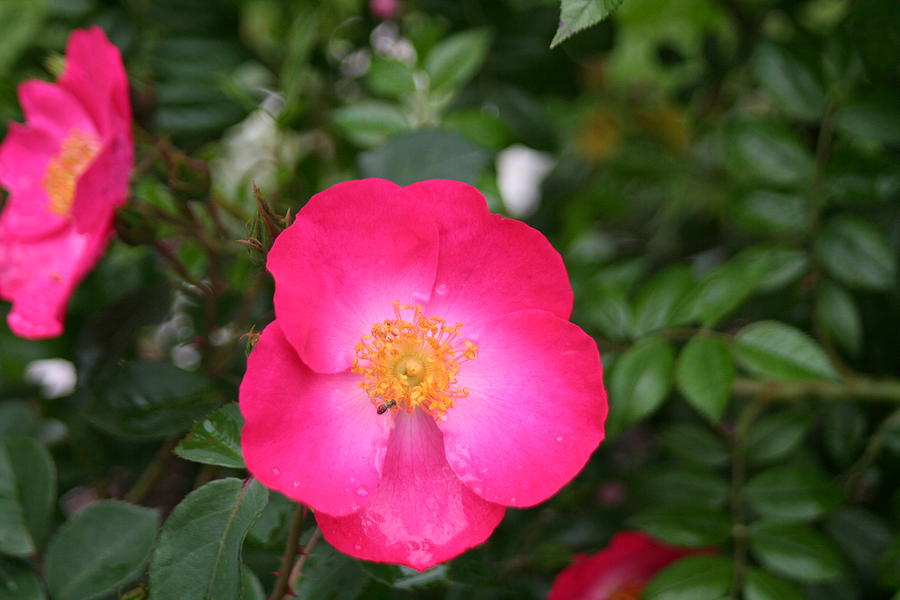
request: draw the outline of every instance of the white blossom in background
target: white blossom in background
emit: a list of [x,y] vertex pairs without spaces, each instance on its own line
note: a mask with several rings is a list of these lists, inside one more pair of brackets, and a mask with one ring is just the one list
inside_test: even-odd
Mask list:
[[498,185],[507,213],[514,218],[523,218],[535,213],[540,203],[540,187],[543,180],[557,163],[551,155],[537,151],[517,143],[500,152],[497,158]]
[[295,132],[282,131],[277,127],[276,118],[283,108],[283,98],[271,92],[258,109],[241,122],[229,129],[223,137],[221,154],[212,163],[212,177],[215,188],[227,197],[239,199],[249,197],[250,182],[254,183],[265,193],[276,187],[279,167],[289,169],[296,165],[304,149],[302,136]]
[[74,364],[68,360],[55,358],[53,359],[42,359],[33,361],[28,364],[25,371],[25,377],[26,381],[39,387],[44,398],[57,398],[70,395],[74,391],[77,380],[77,374]]

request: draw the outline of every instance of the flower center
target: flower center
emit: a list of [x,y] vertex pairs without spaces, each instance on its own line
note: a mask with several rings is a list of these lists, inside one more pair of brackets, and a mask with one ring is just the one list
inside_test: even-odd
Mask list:
[[88,134],[78,130],[72,130],[62,143],[59,154],[49,161],[42,184],[49,199],[49,207],[51,211],[63,217],[69,216],[74,198],[77,181],[93,160],[99,151],[101,146],[100,141]]
[[453,406],[456,400],[468,396],[468,389],[458,387],[456,378],[461,364],[476,357],[478,348],[470,341],[457,339],[462,323],[449,325],[441,318],[424,316],[420,306],[401,306],[394,301],[394,318],[375,324],[356,346],[356,353],[351,371],[363,375],[360,384],[381,413],[395,406],[408,412],[420,407],[437,417]]

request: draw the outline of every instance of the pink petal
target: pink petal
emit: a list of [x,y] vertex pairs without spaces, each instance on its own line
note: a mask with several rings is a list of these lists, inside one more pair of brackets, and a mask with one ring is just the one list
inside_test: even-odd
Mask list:
[[553,495],[579,472],[604,436],[607,402],[602,380],[602,368],[595,342],[578,327],[546,311],[529,310],[512,313],[481,324],[479,334],[472,340],[478,347],[478,358],[464,364],[458,376],[459,385],[469,389],[469,397],[460,399],[437,423],[443,433],[448,461],[461,480],[486,500],[512,506],[531,506]]
[[100,138],[95,124],[79,100],[68,91],[59,85],[37,80],[29,80],[19,86],[18,93],[28,126],[45,131],[60,142],[75,130]]
[[277,319],[288,339],[304,362],[318,373],[345,371],[351,364],[355,346],[374,324],[392,316],[394,300],[404,304],[423,304],[428,300],[437,264],[438,240],[437,229],[427,211],[401,188],[385,180],[370,179],[342,183],[314,196],[298,214],[294,224],[280,234],[269,253],[267,266],[276,281],[274,302]]
[[131,171],[133,160],[133,146],[130,138],[126,140],[111,138],[78,180],[72,213],[73,224],[77,230],[82,232],[89,231],[99,222],[103,221],[118,208],[125,204],[128,196]]
[[64,229],[58,233],[32,241],[11,240],[0,237],[0,297],[13,302],[13,308],[7,316],[8,324],[15,334],[28,339],[55,337],[63,331],[62,321],[66,305],[74,287],[78,284],[103,251],[109,238],[112,224],[108,221],[97,225],[108,233],[101,234],[80,235],[70,228]]
[[398,416],[385,461],[383,479],[373,493],[370,503],[356,514],[343,517],[332,517],[319,512],[315,516],[326,540],[342,552],[367,560],[402,564],[421,570],[450,559],[487,539],[503,517],[505,507],[482,500],[461,483],[446,462],[440,435],[432,418],[418,411],[412,414],[402,413]]
[[393,420],[390,415],[377,415],[375,407],[358,386],[359,376],[347,373],[328,375],[316,374],[301,362],[283,334],[277,321],[267,326],[249,358],[246,372],[240,387],[240,407],[245,420],[242,436],[243,453],[249,471],[265,485],[317,510],[336,515],[347,515],[369,501],[369,492],[379,484]]
[[440,231],[440,252],[434,291],[425,314],[439,316],[453,322],[473,323],[521,309],[543,309],[567,320],[572,310],[573,294],[562,258],[541,233],[519,221],[503,218],[488,211],[485,199],[477,189],[461,182],[446,180],[428,180],[406,188],[435,219]]
[[119,51],[108,39],[101,28],[94,26],[86,30],[76,30],[70,36],[66,51],[66,70],[58,82],[80,100],[90,113],[99,130],[106,134],[124,128],[130,132],[131,112],[128,96],[128,84],[126,74]]

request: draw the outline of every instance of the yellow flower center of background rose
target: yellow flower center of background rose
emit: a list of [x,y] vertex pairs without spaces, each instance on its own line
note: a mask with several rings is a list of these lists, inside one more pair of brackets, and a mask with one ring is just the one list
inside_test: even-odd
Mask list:
[[356,352],[351,371],[363,375],[360,385],[376,406],[383,407],[387,405],[411,412],[417,407],[439,416],[455,404],[455,400],[468,396],[468,389],[458,387],[456,377],[462,363],[476,358],[477,348],[471,341],[457,339],[462,323],[449,325],[441,318],[424,316],[420,306],[401,306],[395,300],[394,305],[395,318],[376,323],[369,334],[363,336],[355,348]]
[[71,211],[78,179],[88,167],[99,151],[101,146],[100,141],[88,134],[78,130],[74,130],[63,140],[59,154],[49,161],[42,184],[49,199],[49,207],[51,211],[63,217],[68,217]]

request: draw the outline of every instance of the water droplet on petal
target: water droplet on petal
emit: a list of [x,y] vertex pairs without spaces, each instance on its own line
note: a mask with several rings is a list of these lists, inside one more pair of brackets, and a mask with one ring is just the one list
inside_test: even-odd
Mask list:
[[483,473],[483,474],[488,472],[488,468],[486,467],[485,467],[481,469],[481,473]]
[[349,479],[350,483],[355,483],[356,480],[354,476],[353,478],[352,475]]
[[363,547],[359,544],[355,544],[354,547],[355,550],[360,551],[362,548]]
[[301,483],[297,480],[295,480],[292,482],[292,486],[294,487],[298,487],[300,484]]
[[360,486],[356,491],[356,495],[363,497],[368,495],[370,491],[366,488],[362,486]]
[[445,283],[441,283],[436,286],[435,289],[436,294],[440,295],[442,296],[447,294],[449,290],[449,286]]
[[509,502],[511,503],[515,503],[517,500],[517,498],[515,497],[510,497]]
[[277,476],[280,475],[281,471],[277,468],[273,468],[272,471],[273,475]]
[[564,438],[562,437],[564,436],[558,436],[554,439],[556,439],[556,442],[562,442]]

